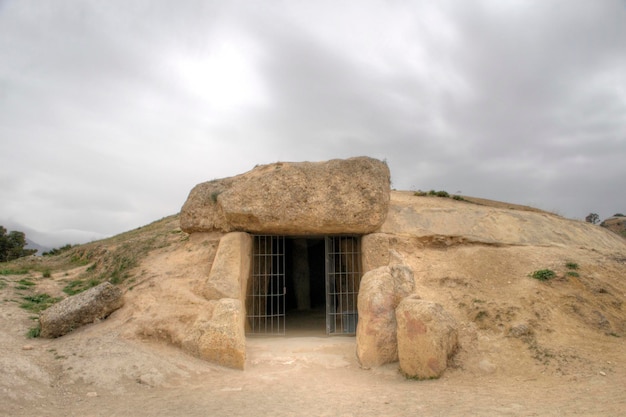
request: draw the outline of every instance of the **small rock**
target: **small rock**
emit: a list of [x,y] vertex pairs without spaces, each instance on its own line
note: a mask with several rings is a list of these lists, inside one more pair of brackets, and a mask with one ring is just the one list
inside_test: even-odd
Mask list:
[[97,392],[89,392],[85,395],[88,397],[96,397],[98,396]]
[[34,349],[35,348],[31,345],[24,345],[22,348],[22,350],[29,351]]
[[479,362],[478,366],[480,370],[486,374],[490,374],[495,372],[497,368],[497,366],[486,359],[484,359]]
[[606,376],[606,373],[602,371],[601,371],[598,373],[602,376]]
[[531,335],[533,332],[531,328],[526,324],[522,323],[511,327],[509,331],[509,334],[513,337],[519,338],[525,336]]

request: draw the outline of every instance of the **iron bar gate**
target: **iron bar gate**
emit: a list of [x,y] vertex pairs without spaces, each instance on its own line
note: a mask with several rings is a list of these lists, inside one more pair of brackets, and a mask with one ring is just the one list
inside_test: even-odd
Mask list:
[[360,243],[357,237],[339,236],[339,237],[325,237],[326,269],[326,328],[327,334],[355,334],[358,319],[357,300],[361,276],[360,253]]
[[285,295],[286,291],[285,274],[285,236],[273,236],[255,235],[253,241],[253,270],[248,284],[246,302],[247,328],[248,334],[262,334],[285,335]]
[[[285,261],[286,255],[285,236],[253,235],[253,259],[252,272],[246,292],[246,330],[248,334],[284,335],[286,330],[286,271]],[[358,319],[357,304],[361,275],[360,241],[358,237],[346,236],[325,237],[325,276],[326,310],[326,333],[330,335],[339,334],[355,334]]]

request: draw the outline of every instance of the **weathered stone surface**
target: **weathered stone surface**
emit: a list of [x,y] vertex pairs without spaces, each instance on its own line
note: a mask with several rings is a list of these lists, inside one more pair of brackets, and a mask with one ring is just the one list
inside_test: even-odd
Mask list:
[[361,253],[363,274],[380,267],[389,265],[390,261],[390,244],[388,235],[380,233],[372,233],[362,237],[361,242]]
[[414,289],[413,273],[409,267],[402,265],[395,265],[391,266],[380,267],[365,274],[362,278],[358,298],[358,310],[359,318],[356,335],[357,357],[362,367],[366,369],[397,361],[398,360],[395,310],[401,300],[412,293]]
[[456,321],[450,314],[446,312],[440,304],[419,299],[417,296],[410,296],[401,301],[396,310],[398,354],[401,372],[408,377],[420,379],[438,378],[447,367],[448,359],[456,351],[458,344],[458,326]]
[[108,282],[106,282],[83,292],[70,297],[50,307],[41,313],[40,317],[41,331],[40,336],[46,338],[52,338],[59,337],[70,332],[83,325],[91,323],[105,318],[113,312],[123,306],[123,295],[121,290]]
[[193,332],[198,334],[197,343],[191,350],[197,349],[198,356],[208,361],[236,369],[244,369],[245,361],[245,335],[243,323],[243,314],[242,302],[238,300],[225,298],[215,302],[212,315],[209,319],[198,319],[193,326]]
[[325,162],[277,163],[257,167],[247,173],[234,177],[198,184],[191,192],[181,211],[181,228],[188,233],[213,230],[230,231],[245,231],[253,233],[294,234],[370,233],[378,229],[384,221],[387,213],[390,195],[390,174],[386,163],[367,157],[359,157],[343,160],[333,160]]
[[225,235],[221,238],[217,252],[210,273],[203,291],[203,295],[210,300],[217,300],[223,298],[229,298],[241,300],[245,300],[245,292],[251,266],[251,258],[252,238],[249,234],[242,232],[233,232]]

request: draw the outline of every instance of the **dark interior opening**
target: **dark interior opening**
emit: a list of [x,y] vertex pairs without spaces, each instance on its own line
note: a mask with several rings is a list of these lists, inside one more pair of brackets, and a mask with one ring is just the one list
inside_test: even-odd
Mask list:
[[306,334],[326,335],[325,310],[326,306],[325,271],[325,238],[306,238],[290,237],[285,239],[286,307],[286,314],[287,322],[286,331],[287,335]]

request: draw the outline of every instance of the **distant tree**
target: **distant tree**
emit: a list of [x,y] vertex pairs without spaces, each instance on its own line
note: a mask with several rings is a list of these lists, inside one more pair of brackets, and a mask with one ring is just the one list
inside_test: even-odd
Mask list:
[[7,234],[7,229],[0,225],[0,262],[7,262],[18,258],[36,253],[37,249],[24,249],[26,242],[25,233],[17,231],[12,231]]
[[585,221],[589,223],[595,224],[599,223],[600,219],[598,214],[596,213],[590,213],[590,214],[586,216]]
[[626,217],[624,214],[620,213],[617,213],[612,216],[614,217]]

